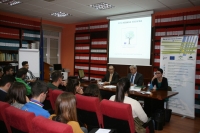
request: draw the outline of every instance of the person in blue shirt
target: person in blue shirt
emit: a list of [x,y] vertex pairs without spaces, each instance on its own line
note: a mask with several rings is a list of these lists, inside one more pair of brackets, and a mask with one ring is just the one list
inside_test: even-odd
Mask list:
[[33,85],[32,89],[31,87],[32,96],[32,100],[31,98],[30,102],[26,103],[21,109],[29,112],[33,112],[36,116],[42,116],[48,118],[49,118],[50,114],[47,110],[43,109],[43,104],[42,104],[46,98],[46,96],[48,92],[48,88],[46,83],[42,81],[36,81]]

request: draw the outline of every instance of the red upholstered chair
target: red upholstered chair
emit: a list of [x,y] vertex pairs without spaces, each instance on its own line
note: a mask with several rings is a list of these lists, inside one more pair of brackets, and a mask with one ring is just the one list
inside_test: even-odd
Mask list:
[[72,127],[67,124],[62,123],[50,120],[41,116],[39,116],[35,117],[32,121],[32,133],[73,133]]
[[52,91],[54,91],[50,88],[49,87],[48,93],[46,97],[46,101],[47,100],[49,104],[50,101],[50,103],[49,107],[50,105],[53,110],[54,110],[52,106],[53,103],[51,102],[53,102],[52,97]]
[[49,92],[46,97],[47,98],[45,99],[50,101],[51,95],[51,93],[53,90],[49,88]]
[[63,93],[65,91],[59,90],[52,90],[51,93],[50,99],[51,105],[53,110],[55,110],[55,102],[58,96],[59,95]]
[[[132,112],[131,105],[129,104],[122,103],[111,101],[105,99],[101,101],[100,105],[100,109],[102,113],[103,117],[103,122],[104,128],[112,129],[116,129],[118,133],[135,133],[135,129],[134,120],[132,116]],[[147,131],[148,132],[149,132],[148,128]]]
[[[19,133],[17,132],[30,133],[31,131],[31,123],[32,119],[36,116],[35,115],[34,113],[21,110],[12,106],[7,107],[4,111],[4,113],[6,120],[6,124],[11,128],[12,132],[16,132]],[[10,131],[9,133],[11,133]]]
[[[5,126],[7,126],[5,122],[3,121],[6,120],[4,113],[4,110],[11,105],[5,102],[1,102],[0,100],[0,128],[1,132],[4,132],[2,133],[6,132],[5,133],[8,132],[7,127],[9,129],[9,125],[8,127]],[[10,130],[9,132],[11,132]]]
[[102,124],[102,113],[101,115],[99,104],[100,106],[100,101],[98,97],[93,97],[85,96],[78,94],[76,94],[77,106],[77,112],[79,124],[82,126],[84,125],[88,125],[87,126],[88,131],[92,130],[94,128],[98,128],[103,126],[101,126]]

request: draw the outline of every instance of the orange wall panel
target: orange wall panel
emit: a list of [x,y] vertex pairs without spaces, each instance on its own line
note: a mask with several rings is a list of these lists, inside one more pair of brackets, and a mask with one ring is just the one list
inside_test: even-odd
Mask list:
[[67,25],[63,30],[61,38],[62,38],[61,41],[61,63],[64,69],[65,68],[70,69],[70,71],[69,75],[73,75],[74,73],[74,39],[75,29],[75,25]]

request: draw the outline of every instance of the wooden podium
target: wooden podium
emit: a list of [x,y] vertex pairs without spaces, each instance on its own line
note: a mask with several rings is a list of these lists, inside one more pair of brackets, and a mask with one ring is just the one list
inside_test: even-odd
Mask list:
[[49,67],[51,67],[53,66],[45,62],[43,62],[44,64],[44,80],[45,82],[49,82],[50,80],[50,73],[51,75]]

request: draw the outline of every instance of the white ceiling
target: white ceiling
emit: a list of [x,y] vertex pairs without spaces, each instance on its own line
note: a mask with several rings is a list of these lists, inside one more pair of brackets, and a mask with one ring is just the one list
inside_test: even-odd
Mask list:
[[[160,11],[171,10],[181,8],[193,7],[198,6],[200,5],[200,0],[104,0],[106,1],[98,0],[55,0],[51,2],[49,2],[42,0],[19,0],[23,2],[22,3],[14,6],[9,6],[5,4],[0,3],[0,10],[8,12],[10,12],[27,16],[35,17],[56,22],[65,23],[65,24],[82,22],[87,21],[101,19],[106,17],[109,16],[128,13],[138,12],[142,11],[153,10],[156,12]],[[88,5],[93,4],[99,3],[101,2],[105,2],[114,6],[116,7],[106,10],[97,10],[88,6]],[[72,14],[72,16],[61,18],[59,18],[49,15],[54,12],[59,12],[59,11]]]

